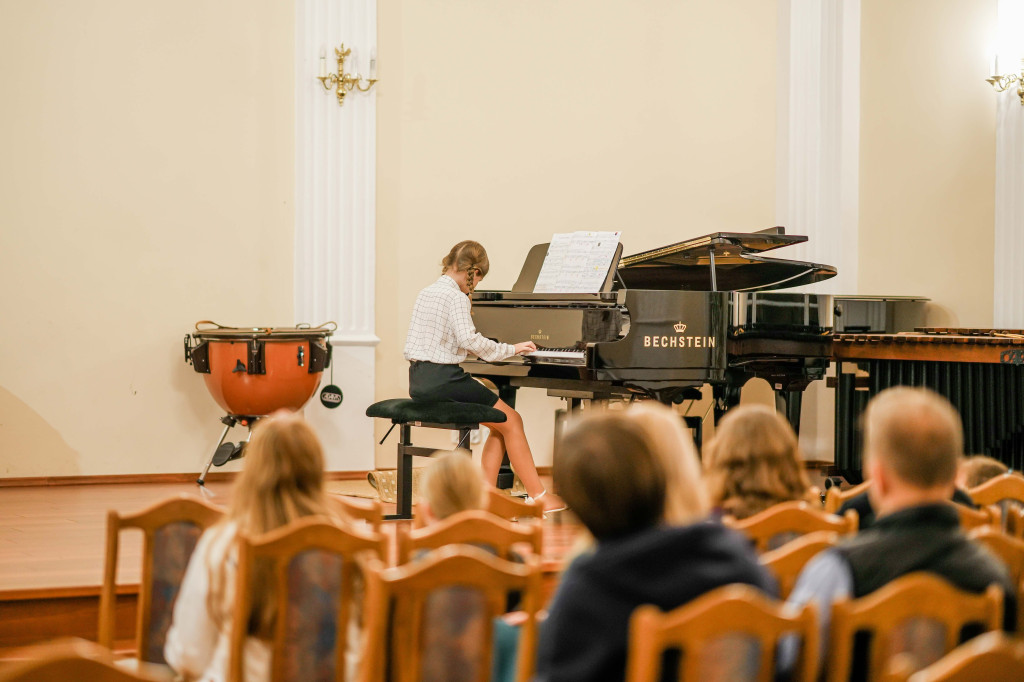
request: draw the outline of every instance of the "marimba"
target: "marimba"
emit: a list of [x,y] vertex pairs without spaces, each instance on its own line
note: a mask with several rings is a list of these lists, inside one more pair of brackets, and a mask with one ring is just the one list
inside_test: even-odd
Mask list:
[[899,385],[927,387],[948,398],[961,415],[964,427],[964,446],[967,454],[987,454],[1015,469],[1024,469],[1024,330],[918,328],[912,333],[886,334],[838,334],[833,337],[833,357],[837,364],[835,422],[835,472],[854,482],[861,480],[861,447],[860,416],[870,398],[886,388]]

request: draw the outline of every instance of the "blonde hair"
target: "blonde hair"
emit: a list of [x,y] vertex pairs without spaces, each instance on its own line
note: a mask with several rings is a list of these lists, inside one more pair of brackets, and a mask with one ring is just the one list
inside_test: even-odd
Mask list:
[[458,512],[485,508],[485,489],[481,470],[472,460],[470,453],[463,451],[453,451],[441,455],[433,464],[426,468],[421,484],[420,493],[422,498],[429,505],[431,514],[438,520],[444,519]]
[[740,519],[748,517],[781,502],[811,498],[810,482],[802,467],[797,437],[789,423],[772,408],[761,405],[744,405],[729,411],[719,425],[714,438],[705,449],[705,482],[713,505],[729,515]]
[[[228,513],[215,532],[225,532],[229,523],[235,523],[238,533],[251,537],[258,536],[304,517],[321,515],[337,520],[336,515],[330,510],[324,487],[324,461],[320,442],[310,426],[298,414],[279,412],[257,422],[245,451],[245,465],[232,490],[232,498]],[[256,565],[252,609],[248,625],[248,633],[265,638],[270,637],[276,616],[274,604],[273,581],[268,567]],[[233,597],[227,590],[227,560],[210,567],[210,588],[207,607],[214,619],[222,628],[230,619]]]
[[876,457],[903,482],[917,488],[925,490],[952,483],[956,477],[958,463],[963,453],[963,437],[960,417],[948,400],[928,389],[899,386],[884,390],[869,401],[864,413],[864,450],[867,457]]
[[688,430],[683,427],[681,417],[669,408],[658,403],[648,401],[629,408],[626,413],[628,417],[640,425],[651,444],[653,452],[660,456],[666,471],[665,521],[672,524],[685,524],[707,514],[709,507],[707,494],[702,484],[699,455]]
[[467,273],[467,284],[470,290],[475,289],[477,274],[481,279],[486,276],[489,270],[489,261],[486,251],[482,245],[475,241],[469,240],[464,240],[455,245],[441,261],[443,275],[450,269]]

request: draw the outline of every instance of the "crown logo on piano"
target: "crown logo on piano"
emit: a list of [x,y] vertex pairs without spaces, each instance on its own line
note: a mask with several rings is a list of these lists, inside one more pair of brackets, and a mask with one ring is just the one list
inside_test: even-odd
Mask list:
[[687,325],[681,322],[679,322],[674,325],[674,329],[676,333],[682,334],[686,331]]

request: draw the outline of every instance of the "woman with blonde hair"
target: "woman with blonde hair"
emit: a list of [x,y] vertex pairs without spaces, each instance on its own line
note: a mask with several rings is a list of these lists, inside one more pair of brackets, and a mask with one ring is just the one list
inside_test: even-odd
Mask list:
[[581,419],[562,439],[553,475],[561,493],[596,541],[593,550],[578,556],[564,573],[551,604],[539,643],[536,680],[541,682],[622,680],[625,673],[629,620],[637,605],[653,604],[664,611],[672,610],[718,587],[734,583],[747,583],[774,594],[775,582],[761,565],[745,538],[721,524],[706,522],[707,504],[700,489],[700,471],[689,435],[678,424],[680,417],[662,406],[649,405],[620,412],[609,411]]
[[[202,535],[189,562],[173,611],[173,620],[165,646],[165,659],[183,679],[218,682],[227,679],[229,659],[229,640],[237,565],[236,537],[240,534],[258,536],[301,518],[316,515],[334,518],[324,488],[324,461],[320,442],[311,428],[299,415],[281,412],[259,421],[246,448],[244,468],[233,487],[231,504],[225,518]],[[269,679],[270,648],[268,644],[276,617],[270,572],[257,567],[251,612],[247,625],[249,634],[244,649],[244,677],[249,682]]]
[[470,352],[486,362],[495,362],[538,350],[533,342],[525,341],[513,345],[492,340],[478,333],[472,320],[469,296],[489,271],[489,259],[482,245],[475,241],[467,240],[457,243],[441,261],[442,273],[438,280],[421,290],[415,302],[403,354],[410,363],[409,378],[409,394],[415,400],[475,403],[498,409],[506,415],[506,422],[484,424],[489,428],[489,435],[483,449],[481,464],[486,482],[494,484],[505,452],[529,495],[542,501],[546,511],[565,509],[564,501],[547,492],[537,472],[520,414],[459,366]]
[[802,467],[797,437],[789,423],[772,408],[761,405],[743,405],[728,412],[717,427],[715,437],[704,450],[705,482],[713,508],[718,512],[739,519],[747,518],[778,503],[797,500],[816,501],[807,476]]

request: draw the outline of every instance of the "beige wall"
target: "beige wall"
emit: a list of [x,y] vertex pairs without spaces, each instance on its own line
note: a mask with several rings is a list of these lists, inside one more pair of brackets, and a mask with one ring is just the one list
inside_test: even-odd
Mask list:
[[992,324],[992,291],[995,160],[995,96],[986,82],[991,57],[985,53],[996,25],[996,0],[862,0],[862,86],[860,180],[860,293],[925,295],[934,299],[928,323],[939,325],[985,326]]
[[0,3],[0,83],[5,99],[0,111],[0,432],[0,476],[26,476],[191,471],[207,456],[219,432],[219,409],[206,394],[199,376],[183,363],[182,338],[196,320],[209,318],[228,324],[292,324],[293,165],[293,3],[233,1],[37,0]]
[[[637,5],[619,0],[561,0],[545,2],[433,2],[389,0],[379,4],[378,167],[378,238],[377,331],[379,337],[377,397],[402,397],[407,391],[406,366],[400,356],[415,293],[438,275],[440,258],[458,239],[476,238],[489,248],[492,270],[483,288],[508,288],[514,281],[529,247],[557,233],[582,229],[620,230],[627,254],[721,229],[754,230],[774,224],[776,5],[763,0],[665,1]],[[539,464],[549,461],[554,401],[535,391],[521,391],[520,403]],[[393,441],[377,451],[378,464],[394,466]]]
[[[219,432],[218,411],[196,375],[181,360],[180,339],[197,319],[212,318],[228,324],[291,324],[294,140],[293,2],[43,0],[0,3],[0,150],[0,476],[189,471],[201,463]],[[754,230],[774,223],[776,3],[764,0],[657,0],[639,5],[623,0],[547,0],[542,2],[380,0],[378,114],[377,397],[404,396],[407,383],[401,349],[414,294],[436,276],[440,257],[454,241],[473,236],[489,246],[493,268],[485,287],[508,288],[530,246],[561,230],[621,229],[627,253],[720,229]],[[934,297],[933,323],[990,324],[995,106],[985,75],[985,51],[997,0],[863,0],[859,283],[863,293],[916,293]],[[520,400],[540,464],[549,461],[553,409],[560,402],[526,391]],[[393,464],[393,440],[376,450],[379,465]]]

